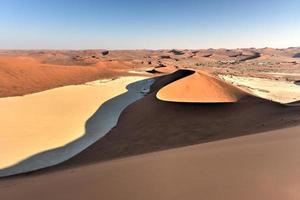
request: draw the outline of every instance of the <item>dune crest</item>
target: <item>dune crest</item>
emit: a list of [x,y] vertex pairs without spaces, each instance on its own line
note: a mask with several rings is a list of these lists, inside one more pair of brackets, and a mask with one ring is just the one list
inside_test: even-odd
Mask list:
[[158,91],[156,95],[157,98],[164,101],[175,102],[200,103],[225,103],[236,102],[242,97],[248,95],[246,92],[236,87],[222,81],[205,72],[201,71],[197,71],[191,75],[178,80],[167,85]]

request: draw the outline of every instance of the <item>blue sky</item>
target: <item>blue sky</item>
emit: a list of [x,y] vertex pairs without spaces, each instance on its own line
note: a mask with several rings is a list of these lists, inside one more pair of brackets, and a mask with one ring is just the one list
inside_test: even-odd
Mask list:
[[151,49],[174,48],[226,48],[249,47],[279,47],[300,46],[300,0],[184,0],[89,0],[0,0],[0,48],[5,49],[84,49],[98,48],[119,49],[139,49],[144,48]]

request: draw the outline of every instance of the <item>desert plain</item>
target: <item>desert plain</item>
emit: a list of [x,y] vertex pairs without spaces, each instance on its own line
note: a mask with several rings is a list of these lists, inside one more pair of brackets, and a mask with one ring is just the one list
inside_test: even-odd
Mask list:
[[0,50],[0,199],[10,200],[25,199],[191,199],[228,200],[249,199],[300,199],[300,193],[300,106],[300,48],[293,47],[284,49],[263,48],[227,49],[209,49],[119,50],[14,50]]

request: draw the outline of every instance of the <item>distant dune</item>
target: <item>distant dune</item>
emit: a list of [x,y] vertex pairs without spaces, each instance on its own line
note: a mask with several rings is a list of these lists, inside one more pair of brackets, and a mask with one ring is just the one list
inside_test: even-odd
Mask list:
[[275,79],[270,73],[280,72],[285,74],[276,76],[276,79],[287,80],[300,80],[299,59],[295,57],[299,53],[300,48],[277,49],[267,48],[257,49],[252,48],[248,49],[209,49],[187,50],[119,50],[109,51],[107,55],[105,50],[83,50],[79,51],[69,50],[32,50],[28,51],[14,50],[0,50],[0,97],[16,96],[28,94],[62,86],[83,83],[104,78],[111,78],[130,74],[130,72],[152,72],[149,76],[158,73],[170,73],[180,69],[187,68],[196,70],[203,69],[220,74],[227,74]]
[[129,67],[129,63],[114,61],[116,62],[103,61],[94,65],[84,66],[75,65],[67,66],[48,64],[43,63],[33,57],[25,56],[0,56],[0,97],[15,96],[28,94],[45,90],[66,85],[79,84],[99,79],[115,77],[128,74],[126,71]]

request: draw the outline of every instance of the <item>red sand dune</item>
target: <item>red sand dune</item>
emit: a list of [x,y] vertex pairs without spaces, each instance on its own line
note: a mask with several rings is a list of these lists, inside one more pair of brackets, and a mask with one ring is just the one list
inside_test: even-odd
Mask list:
[[129,74],[125,71],[132,67],[129,62],[113,61],[102,61],[96,64],[87,66],[67,66],[50,64],[46,64],[32,57],[26,56],[0,56],[0,97],[23,95],[31,93],[45,90],[61,86],[75,84],[79,84],[102,78],[110,78],[127,74]]
[[161,100],[173,102],[183,102],[204,103],[202,102],[210,103],[233,102],[237,101],[242,97],[248,95],[247,93],[236,87],[222,81],[202,71],[198,71],[191,75],[171,83],[160,89],[157,94],[157,98]]

